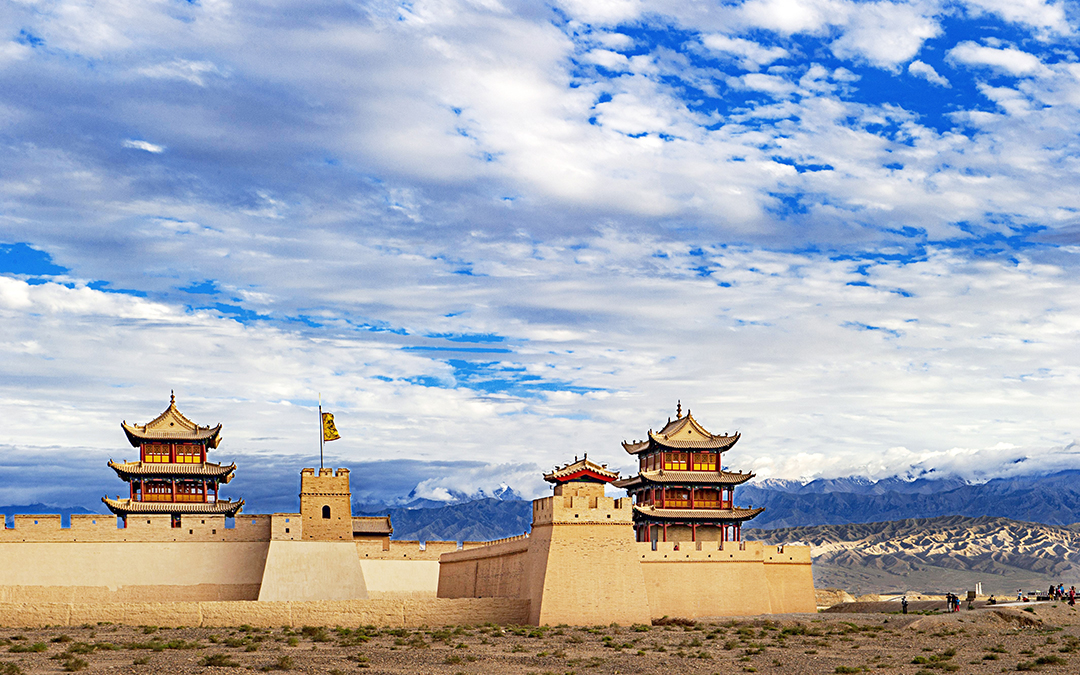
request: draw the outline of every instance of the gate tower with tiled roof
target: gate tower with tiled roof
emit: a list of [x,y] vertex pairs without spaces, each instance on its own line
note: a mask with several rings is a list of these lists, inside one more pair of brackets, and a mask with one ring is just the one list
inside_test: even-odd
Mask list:
[[214,427],[197,425],[178,411],[173,394],[168,408],[158,417],[144,425],[121,423],[130,445],[139,450],[138,461],[109,462],[109,466],[129,485],[129,497],[112,499],[105,496],[102,500],[111,511],[119,516],[146,514],[171,514],[177,527],[181,515],[203,514],[236,516],[245,502],[218,499],[219,486],[230,481],[236,468],[236,464],[224,465],[206,461],[208,450],[217,448],[220,442],[221,423]]
[[722,466],[722,454],[736,444],[741,435],[714,435],[701,426],[689,411],[683,416],[680,401],[675,419],[669,421],[659,432],[649,431],[647,440],[622,443],[624,449],[639,459],[639,474],[612,482],[613,486],[625,489],[634,499],[633,516],[637,541],[741,541],[741,525],[765,510],[735,507],[733,499],[734,488],[755,476],[751,473],[725,471]]

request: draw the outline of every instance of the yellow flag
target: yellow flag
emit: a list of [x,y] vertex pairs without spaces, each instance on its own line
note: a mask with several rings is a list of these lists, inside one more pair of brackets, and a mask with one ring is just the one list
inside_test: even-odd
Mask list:
[[336,429],[332,413],[324,412],[322,413],[323,433],[323,437],[324,441],[331,441],[340,439],[340,435]]

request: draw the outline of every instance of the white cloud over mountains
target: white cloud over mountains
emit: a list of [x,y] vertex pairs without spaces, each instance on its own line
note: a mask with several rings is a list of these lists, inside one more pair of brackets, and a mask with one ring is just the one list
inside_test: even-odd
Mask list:
[[[0,266],[0,342],[11,357],[0,366],[1,445],[115,447],[117,415],[145,422],[174,387],[194,418],[226,422],[228,446],[245,453],[290,452],[310,441],[311,404],[321,391],[340,413],[344,458],[478,459],[519,469],[523,458],[545,467],[582,449],[624,464],[618,441],[656,426],[681,397],[707,425],[746,433],[730,463],[781,478],[967,467],[1057,453],[1076,437],[1067,406],[1079,385],[1070,355],[1075,343],[1080,69],[1070,51],[1075,32],[1061,3],[752,0],[715,7],[683,2],[369,2],[356,4],[104,3],[59,0],[0,11],[0,245],[27,244],[61,269],[38,272]],[[78,437],[51,422],[60,414],[79,428]]]

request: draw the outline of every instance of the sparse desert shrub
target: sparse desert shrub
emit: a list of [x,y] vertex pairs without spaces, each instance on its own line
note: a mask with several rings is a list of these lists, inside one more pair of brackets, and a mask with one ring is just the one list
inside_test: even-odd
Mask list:
[[1039,670],[1038,666],[1032,661],[1022,661],[1017,664],[1016,669],[1018,671],[1035,671]]
[[78,657],[72,656],[63,663],[63,670],[67,672],[74,672],[84,670],[89,667],[89,662],[86,660]]
[[9,662],[0,664],[0,675],[22,675],[23,673],[22,669],[17,664]]
[[239,667],[240,663],[232,659],[226,653],[216,653],[204,657],[201,661],[201,665],[207,667]]
[[1038,665],[1067,665],[1067,660],[1061,657],[1054,655],[1039,656],[1034,662]]
[[10,653],[38,653],[47,651],[48,648],[46,643],[40,642],[29,644],[30,645],[20,644],[14,645],[8,649]]
[[144,656],[142,657],[138,657],[133,660],[133,665],[146,665],[150,663],[150,656]]
[[295,668],[295,663],[291,656],[286,655],[279,658],[277,662],[263,666],[259,670],[263,672],[267,672],[279,670],[282,671],[289,671]]
[[691,619],[675,617],[674,618],[666,616],[651,621],[653,626],[680,626],[692,628],[697,625],[695,621]]
[[321,626],[319,627],[305,626],[301,628],[301,634],[315,642],[329,642],[331,638],[326,628]]
[[862,669],[858,667],[842,666],[837,666],[834,672],[838,674],[843,674],[858,673],[862,671]]

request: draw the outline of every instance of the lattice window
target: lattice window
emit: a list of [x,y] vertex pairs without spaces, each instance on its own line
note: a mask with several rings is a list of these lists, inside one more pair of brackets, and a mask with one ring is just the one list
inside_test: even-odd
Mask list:
[[169,444],[151,443],[142,445],[143,453],[143,462],[161,463],[170,461],[170,448]]
[[708,453],[693,453],[692,469],[698,471],[716,471],[717,467],[717,453],[706,452]]
[[179,444],[175,446],[176,448],[176,463],[201,463],[201,446],[196,444]]
[[679,452],[663,452],[664,461],[663,468],[666,470],[687,470],[688,464],[689,453]]

